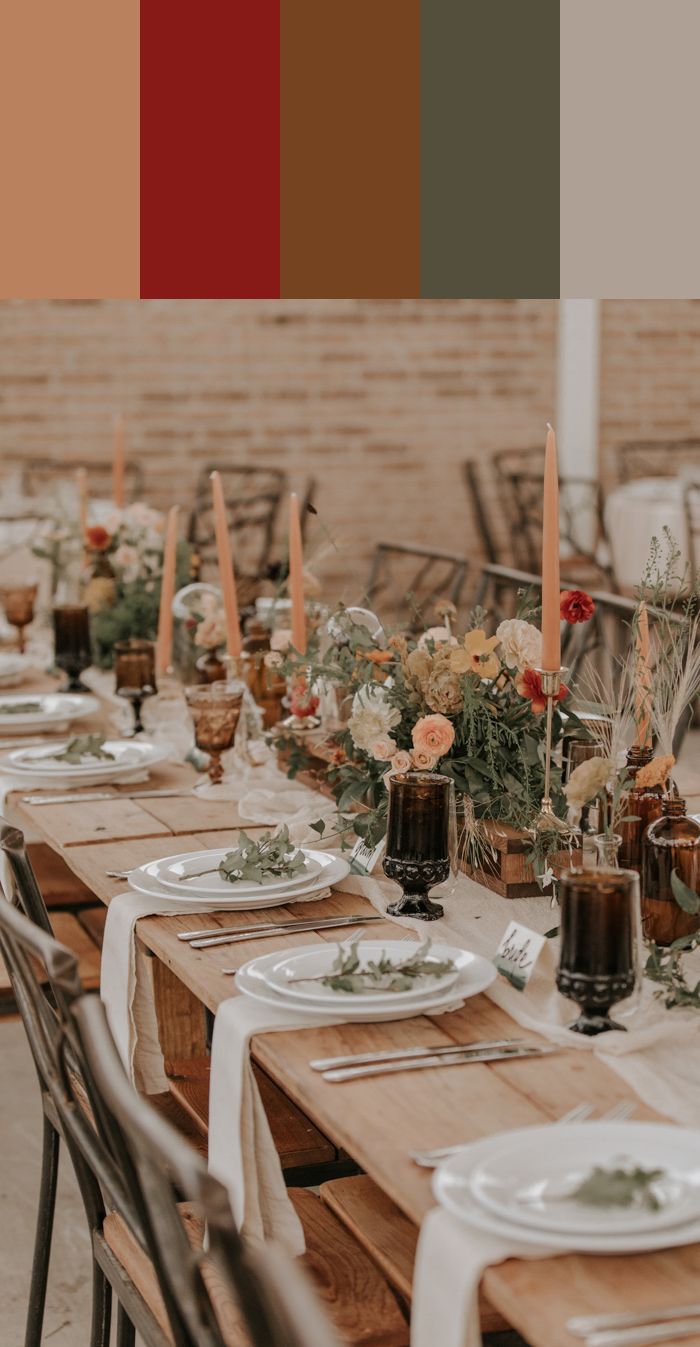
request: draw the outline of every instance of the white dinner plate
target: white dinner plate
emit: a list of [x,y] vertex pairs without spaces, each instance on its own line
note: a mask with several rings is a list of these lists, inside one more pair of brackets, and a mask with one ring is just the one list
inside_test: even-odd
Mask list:
[[129,874],[129,884],[135,890],[163,901],[177,903],[198,910],[209,908],[216,910],[251,910],[313,900],[322,894],[330,886],[341,882],[349,872],[348,862],[341,858],[332,858],[308,889],[275,892],[258,897],[246,897],[234,892],[228,897],[214,899],[204,898],[200,895],[175,894],[172,890],[164,890],[151,873],[152,863],[136,869]]
[[105,742],[105,748],[114,754],[114,761],[95,759],[93,763],[73,765],[53,759],[50,755],[66,746],[60,741],[54,749],[44,745],[14,750],[0,759],[0,772],[14,777],[25,786],[34,788],[71,789],[77,785],[84,787],[100,784],[117,784],[135,774],[145,773],[168,756],[168,748],[145,741],[128,741],[110,740]]
[[[466,958],[455,983],[449,988],[429,996],[416,996],[411,1003],[404,1001],[401,1005],[365,1004],[363,998],[357,997],[350,1004],[350,998],[337,1006],[338,1017],[344,1021],[377,1022],[408,1018],[423,1014],[444,1013],[452,1006],[485,990],[494,980],[497,971],[491,962],[467,951],[462,951]],[[333,1007],[315,1002],[305,1003],[283,996],[268,985],[266,977],[269,970],[279,958],[279,951],[248,961],[236,974],[235,981],[238,990],[280,1011],[287,1011],[293,1015],[326,1020],[333,1012]]]
[[[376,990],[359,993],[333,990],[319,981],[307,981],[298,979],[314,979],[330,973],[338,951],[335,945],[315,946],[304,951],[293,951],[278,955],[278,960],[266,970],[265,981],[275,991],[300,1002],[332,1006],[361,1001],[363,1005],[400,1005],[445,991],[456,983],[460,968],[466,965],[469,956],[459,948],[441,944],[431,947],[428,957],[435,962],[451,959],[455,966],[453,970],[440,976],[420,978],[406,991],[385,991]],[[379,959],[384,954],[394,962],[411,956],[413,942],[388,940],[384,941],[361,940],[358,947],[361,967]],[[350,941],[346,938],[342,943],[347,945]]]
[[153,862],[150,868],[152,875],[163,887],[176,893],[216,898],[230,894],[234,888],[237,893],[258,896],[265,892],[288,891],[309,886],[320,873],[324,862],[333,858],[327,853],[319,853],[304,848],[305,868],[290,878],[283,878],[275,876],[266,877],[259,883],[242,879],[232,883],[213,872],[194,878],[178,879],[178,876],[192,876],[207,868],[214,871],[233,847],[205,851],[191,852]]
[[[550,1127],[532,1128],[526,1137],[504,1138],[503,1148],[476,1166],[471,1175],[471,1192],[478,1202],[501,1218],[548,1231],[583,1232],[614,1234],[663,1228],[700,1218],[700,1137],[693,1134],[691,1146],[678,1130],[647,1123],[601,1123],[593,1129],[582,1124],[576,1134],[572,1125],[563,1141]],[[656,1212],[645,1207],[607,1208],[588,1206],[566,1198],[596,1166],[629,1168],[660,1169],[666,1172],[653,1189],[660,1205]]]
[[[34,731],[43,728],[54,728],[96,713],[100,707],[96,697],[84,694],[62,693],[21,694],[17,693],[3,695],[0,691],[0,729],[5,733],[23,733],[30,730]],[[29,712],[6,712],[2,709],[10,705],[20,705],[26,702],[38,704],[38,710]]]
[[678,1246],[700,1240],[700,1218],[696,1217],[673,1224],[658,1224],[612,1229],[610,1218],[616,1222],[621,1213],[619,1208],[596,1209],[598,1228],[592,1229],[585,1223],[591,1209],[576,1204],[576,1211],[581,1213],[575,1229],[546,1228],[514,1220],[510,1209],[508,1218],[500,1216],[477,1201],[472,1190],[472,1180],[478,1169],[496,1161],[506,1148],[513,1154],[520,1146],[527,1147],[538,1133],[553,1157],[560,1154],[576,1158],[578,1146],[596,1145],[599,1162],[608,1166],[622,1155],[633,1156],[651,1154],[652,1133],[657,1155],[663,1153],[667,1171],[674,1172],[678,1155],[682,1154],[697,1165],[700,1154],[700,1133],[670,1125],[628,1122],[616,1124],[601,1122],[577,1124],[554,1124],[499,1134],[468,1145],[440,1165],[433,1177],[433,1192],[438,1202],[468,1226],[498,1235],[508,1241],[589,1253],[624,1253]]

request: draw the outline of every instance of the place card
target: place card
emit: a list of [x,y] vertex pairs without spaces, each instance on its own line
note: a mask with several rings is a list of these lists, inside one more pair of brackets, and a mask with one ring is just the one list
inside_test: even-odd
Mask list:
[[541,935],[514,921],[508,926],[498,946],[493,962],[500,973],[519,991],[523,991],[531,977],[538,958],[546,942],[546,936]]
[[371,875],[384,852],[387,838],[382,838],[374,849],[370,849],[362,839],[358,839],[350,854],[349,861],[351,873],[359,875]]

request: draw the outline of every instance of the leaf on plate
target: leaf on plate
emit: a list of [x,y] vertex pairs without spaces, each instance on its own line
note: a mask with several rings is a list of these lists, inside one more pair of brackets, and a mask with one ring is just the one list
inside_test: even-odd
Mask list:
[[659,1211],[661,1204],[652,1187],[666,1172],[662,1169],[646,1170],[639,1166],[629,1169],[619,1168],[607,1169],[601,1166],[595,1166],[591,1173],[574,1191],[570,1196],[576,1201],[587,1206],[628,1208],[636,1205],[651,1211]]

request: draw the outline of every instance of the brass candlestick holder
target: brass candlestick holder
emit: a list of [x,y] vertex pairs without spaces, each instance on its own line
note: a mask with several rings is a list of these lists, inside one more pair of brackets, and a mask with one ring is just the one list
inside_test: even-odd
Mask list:
[[545,773],[544,788],[540,811],[533,824],[532,832],[536,834],[542,832],[553,832],[563,835],[570,835],[572,830],[568,824],[556,816],[553,809],[551,797],[551,769],[553,716],[554,704],[560,694],[562,683],[562,676],[567,670],[563,669],[551,670],[538,669],[541,681],[542,691],[546,701]]

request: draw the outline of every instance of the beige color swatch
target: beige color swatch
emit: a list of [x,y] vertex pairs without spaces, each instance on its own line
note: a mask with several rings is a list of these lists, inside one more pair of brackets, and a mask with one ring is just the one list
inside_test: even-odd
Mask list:
[[700,119],[700,84],[697,67],[700,50],[700,0],[561,0],[561,297],[668,298],[700,297],[700,180],[698,146]]
[[0,297],[139,297],[139,0],[0,0]]

